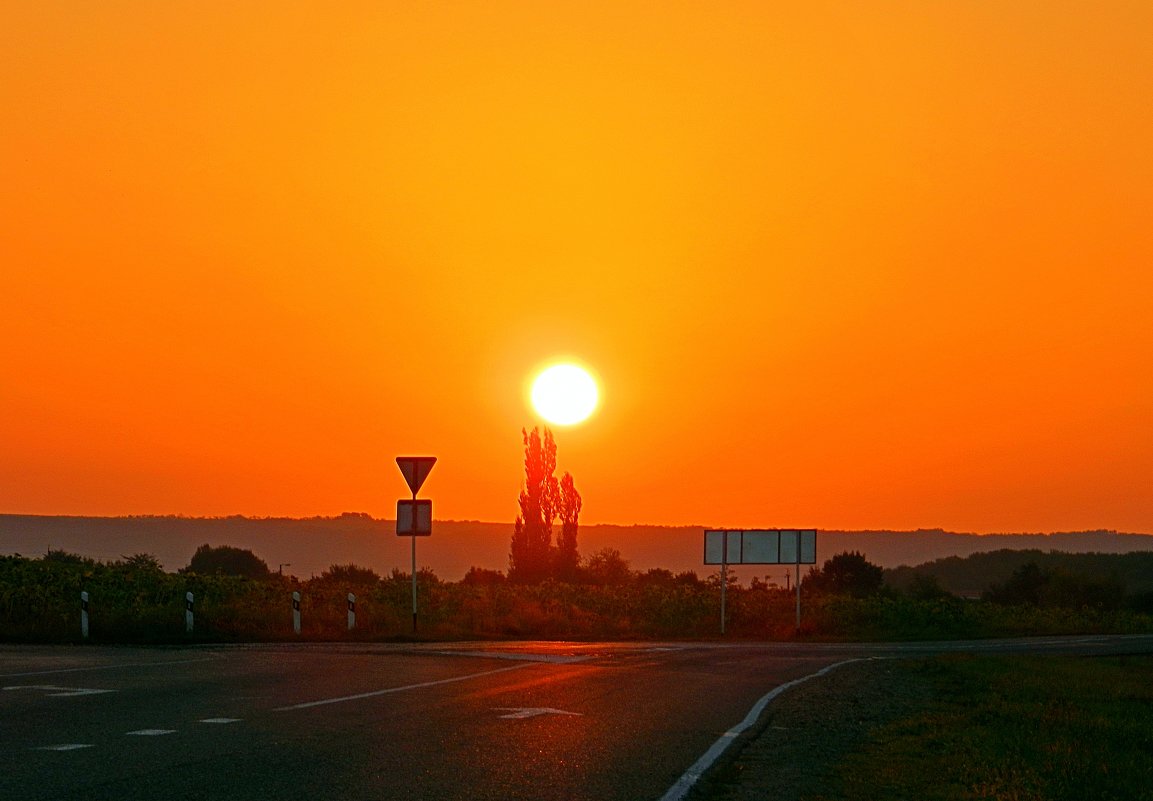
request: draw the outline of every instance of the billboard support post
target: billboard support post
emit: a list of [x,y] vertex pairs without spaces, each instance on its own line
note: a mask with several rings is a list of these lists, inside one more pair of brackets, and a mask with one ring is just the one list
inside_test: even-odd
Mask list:
[[[721,566],[721,635],[726,632],[727,574],[729,565],[776,564],[794,566],[795,572],[796,611],[795,630],[799,634],[801,626],[801,564],[816,564],[816,529],[780,529],[760,530],[728,529],[705,529],[704,534],[704,564]],[[786,584],[790,576],[786,572]]]
[[726,604],[727,582],[727,537],[724,537],[722,545],[721,582],[721,620],[720,630],[722,637],[726,632]]
[[800,634],[801,620],[801,591],[800,568],[799,560],[796,565],[796,576],[795,580],[796,596],[796,620],[795,629],[797,634]]

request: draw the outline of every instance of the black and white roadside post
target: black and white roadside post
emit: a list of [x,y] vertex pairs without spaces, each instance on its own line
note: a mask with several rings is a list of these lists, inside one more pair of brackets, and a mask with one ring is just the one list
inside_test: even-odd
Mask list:
[[185,598],[186,603],[185,612],[186,633],[190,634],[193,633],[194,625],[193,607],[194,605],[194,595],[191,591],[187,591]]
[[293,591],[292,596],[293,622],[294,633],[299,636],[301,632],[301,595],[299,591]]
[[436,461],[436,457],[427,456],[413,457],[398,457],[396,461],[412,493],[411,500],[400,499],[397,503],[397,536],[411,536],[412,603],[413,633],[417,631],[417,581],[416,536],[430,536],[432,532],[432,501],[427,499],[417,500],[417,494]]
[[80,592],[81,604],[81,628],[82,638],[87,640],[89,636],[89,595],[87,591]]
[[347,605],[348,611],[347,615],[348,621],[348,630],[351,631],[355,628],[356,622],[356,612],[355,608],[356,602],[356,596],[352,593],[347,593]]

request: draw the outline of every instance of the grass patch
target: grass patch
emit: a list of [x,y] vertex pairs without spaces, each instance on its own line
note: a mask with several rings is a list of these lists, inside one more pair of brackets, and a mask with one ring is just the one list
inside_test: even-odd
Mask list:
[[873,729],[860,747],[844,757],[831,773],[827,792],[805,796],[813,801],[890,798],[929,799],[995,799],[999,801],[1153,799],[1153,657],[1146,655],[1108,658],[1032,656],[992,657],[944,657],[911,663],[906,670],[911,680],[928,685],[931,700],[921,709]]

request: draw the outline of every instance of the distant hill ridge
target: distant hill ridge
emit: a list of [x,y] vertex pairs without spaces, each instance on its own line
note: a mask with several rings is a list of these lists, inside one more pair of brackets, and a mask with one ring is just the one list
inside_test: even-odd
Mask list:
[[[52,548],[106,561],[137,553],[154,554],[169,572],[186,567],[197,547],[205,543],[251,549],[273,569],[309,578],[335,564],[355,563],[386,575],[395,568],[407,572],[410,564],[410,540],[395,535],[395,522],[355,512],[333,517],[291,518],[144,516],[110,517],[48,516],[0,514],[0,554],[42,555]],[[912,531],[818,531],[818,561],[845,550],[862,551],[870,561],[888,568],[989,551],[1037,549],[1074,553],[1124,553],[1153,550],[1153,535],[1124,533],[1105,530],[1080,532],[988,534],[954,533],[935,528]],[[702,526],[581,525],[578,548],[586,556],[604,548],[617,548],[635,570],[663,567],[676,572],[691,570],[705,576],[716,568],[703,566]],[[471,566],[506,570],[512,523],[436,520],[432,536],[418,539],[418,568],[430,568],[443,580],[458,581]],[[750,576],[781,572],[779,566],[742,567]]]

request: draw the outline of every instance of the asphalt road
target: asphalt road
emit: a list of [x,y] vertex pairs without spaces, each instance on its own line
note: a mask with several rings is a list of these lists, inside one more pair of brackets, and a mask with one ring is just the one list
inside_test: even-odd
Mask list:
[[684,784],[685,771],[702,769],[701,757],[728,741],[726,737],[772,689],[848,660],[945,650],[1082,652],[1153,652],[1153,637],[1084,637],[920,645],[822,645],[670,643],[378,645],[296,645],[142,648],[0,646],[0,800],[81,799],[432,799],[660,799]]

